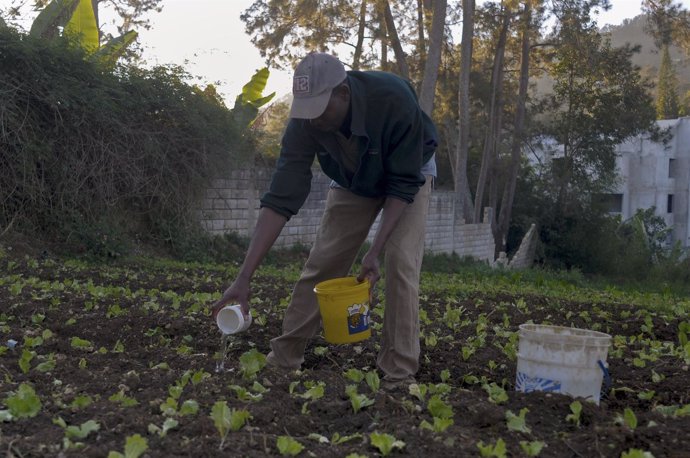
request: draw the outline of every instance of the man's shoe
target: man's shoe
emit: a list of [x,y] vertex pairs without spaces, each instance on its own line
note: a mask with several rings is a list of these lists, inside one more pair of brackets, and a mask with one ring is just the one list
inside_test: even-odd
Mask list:
[[266,367],[271,368],[276,372],[282,372],[286,373],[293,372],[300,369],[301,366],[294,367],[284,366],[279,364],[274,355],[273,352],[269,352],[266,358]]
[[385,376],[381,383],[381,388],[387,392],[402,391],[408,392],[407,391],[410,385],[417,383],[414,377],[409,376],[402,378],[396,378]]

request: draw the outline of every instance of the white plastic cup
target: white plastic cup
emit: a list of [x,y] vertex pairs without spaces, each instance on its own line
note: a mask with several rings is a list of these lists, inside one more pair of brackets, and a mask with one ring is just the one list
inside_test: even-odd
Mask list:
[[218,313],[216,317],[216,322],[220,330],[225,334],[234,334],[245,331],[250,325],[252,321],[251,311],[249,314],[249,319],[245,320],[240,304],[229,305],[222,308]]

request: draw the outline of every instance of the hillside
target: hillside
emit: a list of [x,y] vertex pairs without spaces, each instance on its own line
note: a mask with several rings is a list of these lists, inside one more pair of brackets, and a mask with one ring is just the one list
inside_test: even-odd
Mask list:
[[[652,37],[645,32],[645,24],[646,20],[644,15],[640,15],[632,19],[627,19],[620,25],[615,26],[607,25],[602,30],[610,34],[612,44],[615,46],[622,46],[627,43],[641,45],[641,51],[634,57],[633,62],[641,67],[643,74],[650,76],[654,82],[658,72],[661,56],[654,44]],[[675,65],[678,78],[680,95],[690,90],[690,56],[685,55],[684,51],[676,47],[672,47],[670,51],[673,61]]]

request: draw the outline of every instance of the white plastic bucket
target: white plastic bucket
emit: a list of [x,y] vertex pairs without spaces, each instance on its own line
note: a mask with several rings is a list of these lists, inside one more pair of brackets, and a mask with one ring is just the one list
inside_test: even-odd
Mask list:
[[516,384],[516,390],[523,392],[541,391],[561,393],[591,401],[599,405],[602,382],[605,376],[609,381],[606,359],[612,336],[599,332],[580,329],[546,325],[522,324],[519,328],[519,339]]
[[225,306],[221,309],[216,316],[216,322],[220,330],[226,335],[239,333],[245,331],[250,325],[252,321],[252,317],[250,312],[248,319],[246,321],[242,312],[241,307],[239,304]]

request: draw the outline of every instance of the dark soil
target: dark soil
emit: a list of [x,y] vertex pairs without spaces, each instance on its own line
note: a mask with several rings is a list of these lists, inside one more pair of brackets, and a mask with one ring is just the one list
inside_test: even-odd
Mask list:
[[[234,337],[224,373],[216,373],[214,356],[219,350],[219,333],[208,317],[211,294],[220,292],[232,279],[223,270],[181,265],[163,267],[128,265],[102,267],[45,259],[10,259],[0,259],[0,343],[15,339],[18,347],[1,355],[0,410],[6,408],[5,398],[23,382],[33,385],[43,404],[38,416],[0,424],[0,453],[9,457],[66,456],[104,457],[111,451],[123,452],[126,437],[139,433],[149,441],[146,456],[159,457],[245,456],[252,457],[279,455],[275,440],[280,436],[289,435],[306,447],[300,456],[381,456],[368,437],[371,432],[389,433],[405,443],[404,449],[392,451],[392,455],[446,457],[479,456],[478,442],[493,444],[502,438],[510,456],[525,456],[520,441],[543,441],[542,457],[616,457],[633,448],[649,451],[656,457],[690,456],[690,416],[663,415],[655,407],[690,404],[690,380],[686,363],[679,356],[665,354],[641,367],[632,363],[644,343],[630,337],[640,335],[643,322],[629,305],[588,304],[497,292],[477,293],[459,297],[436,291],[423,291],[421,307],[429,318],[423,324],[421,368],[416,378],[420,384],[440,384],[442,371],[449,370],[451,391],[444,399],[453,409],[454,424],[440,434],[419,427],[422,421],[434,422],[424,402],[404,391],[373,393],[363,381],[357,389],[376,402],[355,414],[344,389],[352,383],[342,375],[348,369],[374,370],[378,337],[376,330],[370,340],[351,345],[329,345],[319,337],[308,347],[302,372],[280,373],[266,366],[255,379],[268,389],[259,402],[240,401],[230,385],[252,386],[254,381],[241,378],[239,357],[254,348],[264,355],[269,352],[269,340],[280,332],[282,313],[293,282],[280,276],[262,274],[255,279],[254,306],[255,322],[247,333]],[[519,324],[529,321],[587,328],[603,309],[609,314],[601,330],[615,336],[627,337],[620,354],[608,358],[613,383],[599,406],[584,401],[580,424],[567,420],[573,398],[558,394],[514,392],[516,363],[498,348],[509,340],[495,329],[516,332]],[[159,407],[170,396],[169,389],[188,370],[210,374],[199,384],[187,383],[178,401],[197,400],[200,409],[196,415],[176,416],[179,425],[162,437],[148,432],[150,423],[161,427],[166,418]],[[229,408],[246,409],[253,415],[244,428],[228,435],[223,451],[219,451],[220,437],[209,415],[215,401],[226,400]],[[100,430],[79,441],[83,447],[64,450],[64,430],[53,421],[60,416],[69,425],[78,425],[92,419],[100,424]],[[652,332],[656,341],[676,343],[680,318],[654,314]],[[27,374],[18,365],[26,336],[40,336],[46,328],[54,334],[31,350],[37,353]],[[464,361],[461,349],[476,334],[480,316],[488,318],[485,345]],[[490,401],[486,391],[468,375],[505,386],[509,401],[498,405]],[[510,431],[506,424],[506,411],[517,413],[528,407],[526,422],[532,433]],[[469,324],[452,330],[442,318],[447,305],[464,308],[463,319],[469,319]],[[306,400],[298,396],[309,382],[325,382],[325,395],[304,407]],[[341,444],[321,443],[307,436],[315,434],[327,437],[361,435]],[[627,408],[632,409],[638,421],[634,430],[615,420]],[[52,352],[57,366],[49,372],[40,372],[35,365]],[[119,391],[139,402],[128,408],[108,398]],[[69,407],[78,395],[90,395],[94,403],[82,408]],[[75,336],[93,343],[90,349],[72,348],[69,340]],[[638,393],[655,390],[651,400],[640,399]],[[125,351],[113,352],[119,340]],[[528,307],[513,306],[520,298]],[[123,312],[112,314],[116,304]],[[25,285],[17,292],[16,283]]]

